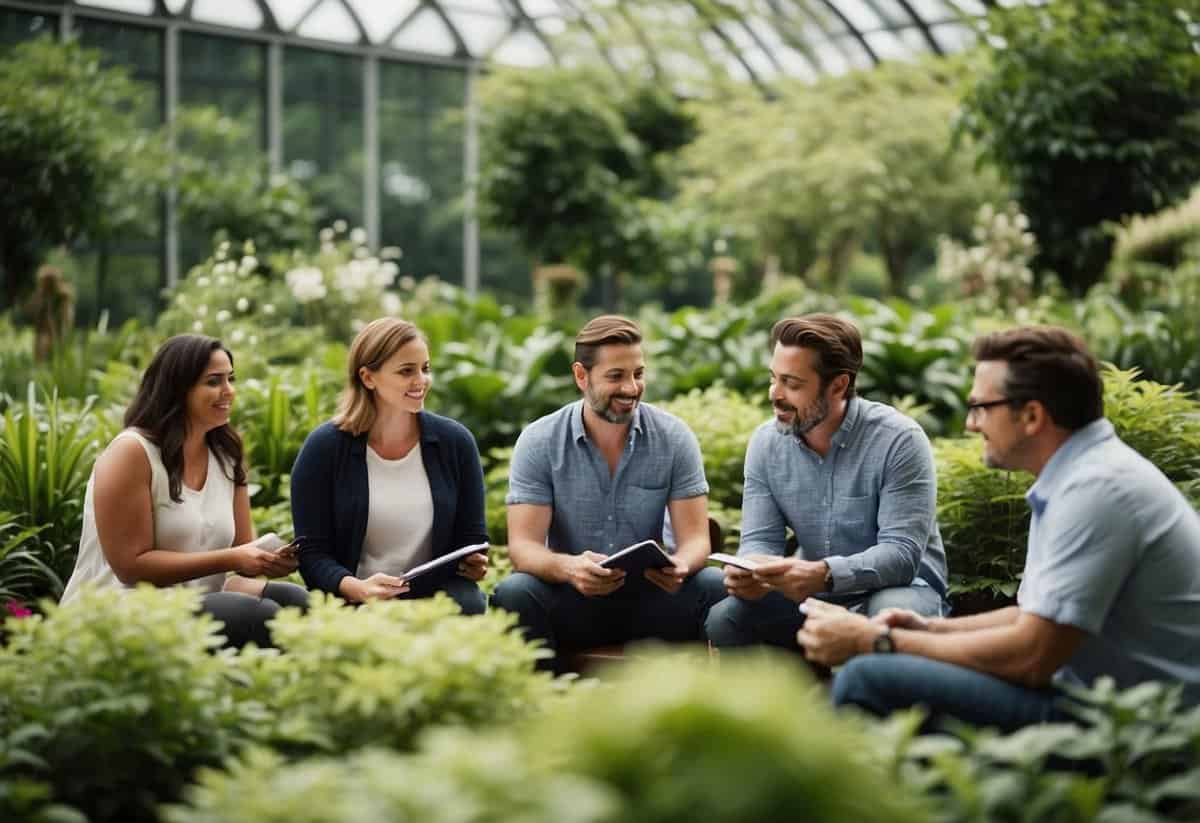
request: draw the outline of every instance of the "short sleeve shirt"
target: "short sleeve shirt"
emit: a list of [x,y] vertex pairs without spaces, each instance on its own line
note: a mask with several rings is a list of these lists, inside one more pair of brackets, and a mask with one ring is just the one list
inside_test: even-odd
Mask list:
[[609,555],[631,544],[648,539],[661,540],[666,509],[668,502],[708,494],[700,450],[694,435],[679,418],[649,404],[640,402],[634,413],[625,447],[614,473],[597,447],[588,437],[583,424],[583,403],[582,399],[530,424],[519,436],[511,461],[507,504],[531,504],[551,507],[553,513],[546,543],[553,550],[573,554],[589,550]]
[[1151,463],[1117,438],[1110,422],[1101,418],[1074,433],[1054,454],[1027,495],[1032,512],[1027,559],[1018,598],[1019,608],[1054,622],[1083,629],[1088,635],[1059,676],[1086,683],[1108,674],[1123,688],[1147,680],[1182,681],[1187,702],[1200,703],[1200,517],[1174,485]]

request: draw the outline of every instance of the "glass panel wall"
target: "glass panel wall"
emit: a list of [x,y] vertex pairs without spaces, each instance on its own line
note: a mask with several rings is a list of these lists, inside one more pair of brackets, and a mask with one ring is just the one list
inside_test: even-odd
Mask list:
[[364,139],[363,134],[363,61],[357,57],[288,46],[284,51],[283,134],[284,168],[304,183],[312,195],[322,226],[337,219],[343,219],[353,226],[363,224]]
[[0,55],[4,54],[10,46],[44,34],[55,35],[58,25],[58,16],[0,8]]
[[[161,202],[145,205],[145,219],[123,231],[121,236],[91,243],[73,256],[79,271],[73,273],[78,297],[76,317],[83,323],[94,323],[106,309],[112,323],[136,316],[151,321],[160,307],[160,294],[164,283],[163,206]],[[136,107],[137,120],[151,129],[163,121],[163,32],[159,29],[93,19],[78,14],[74,19],[74,29],[83,45],[105,51],[107,64],[126,66],[133,78],[144,85],[145,90]]]
[[458,69],[384,62],[380,66],[380,164],[381,244],[399,246],[404,253],[399,263],[402,273],[416,277],[434,274],[449,282],[462,283],[462,259],[463,128],[461,117],[452,116],[462,108],[465,97],[465,74]]
[[[262,153],[267,149],[266,105],[266,46],[259,43],[192,32],[181,32],[179,36],[179,100],[181,107],[213,107],[224,117],[231,118],[237,125],[242,143],[235,143],[235,149],[251,153]],[[190,225],[180,214],[180,271],[185,274],[190,267],[206,259],[212,253],[212,239],[201,227]]]

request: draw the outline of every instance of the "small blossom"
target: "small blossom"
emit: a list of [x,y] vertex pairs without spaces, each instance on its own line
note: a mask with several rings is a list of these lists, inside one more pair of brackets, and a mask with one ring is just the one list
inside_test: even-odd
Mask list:
[[332,243],[334,237],[334,231],[330,228],[324,228],[320,230],[318,237],[322,244]]
[[227,310],[222,309],[216,313],[216,320],[219,324],[223,324],[227,322],[231,319],[231,313]]
[[212,281],[210,277],[206,276],[200,276],[197,280],[197,284],[199,287],[206,288],[210,286]]
[[401,314],[402,310],[402,302],[398,296],[391,292],[387,292],[382,295],[381,302],[381,307],[386,315],[397,316]]
[[16,618],[26,618],[32,616],[33,612],[22,603],[16,600],[9,599],[5,604],[5,608],[9,615]]
[[361,227],[356,227],[350,231],[350,241],[354,244],[360,246],[367,244],[367,233],[365,229]]
[[327,290],[323,281],[323,275],[320,269],[313,267],[303,267],[287,272],[285,279],[297,302],[306,303],[322,299],[326,296]]
[[196,312],[198,316],[203,317],[207,316],[208,309],[207,305],[202,304],[196,308]]
[[199,333],[203,333],[203,323],[198,320],[193,323],[192,328],[194,332]]
[[255,335],[251,335],[248,340],[249,346],[255,346],[258,344],[259,338]]
[[403,252],[398,246],[386,246],[381,249],[379,255],[382,259],[389,260],[398,259],[402,257]]
[[410,276],[405,276],[400,279],[399,284],[401,288],[407,291],[413,290],[416,286],[416,282],[414,278]]
[[245,255],[241,260],[238,270],[239,275],[245,276],[256,270],[258,266],[258,262],[257,258],[251,255]]
[[344,234],[348,228],[348,223],[343,219],[337,219],[333,224],[333,229],[336,234]]
[[232,343],[238,344],[242,342],[245,337],[245,332],[239,328],[235,328],[231,333],[230,337]]
[[247,298],[242,297],[237,300],[236,307],[239,312],[245,313],[249,308],[249,302]]
[[276,309],[273,304],[267,303],[262,306],[262,310],[263,314],[270,316],[275,314]]

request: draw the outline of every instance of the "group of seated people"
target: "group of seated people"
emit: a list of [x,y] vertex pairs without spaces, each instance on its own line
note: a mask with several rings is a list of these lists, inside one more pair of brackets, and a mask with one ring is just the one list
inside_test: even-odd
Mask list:
[[[1016,606],[964,617],[947,617],[947,559],[937,524],[935,463],[929,441],[917,422],[893,408],[855,394],[864,349],[856,326],[830,314],[783,318],[771,329],[769,398],[775,414],[754,431],[746,451],[740,565],[709,566],[708,490],[699,442],[683,421],[641,399],[647,384],[640,329],[627,318],[607,314],[588,321],[576,338],[572,370],[582,398],[524,427],[513,453],[506,501],[512,574],[499,583],[489,605],[517,614],[521,630],[556,653],[543,664],[558,670],[568,651],[644,638],[708,642],[719,649],[768,645],[794,650],[818,665],[835,667],[833,700],[880,714],[918,704],[940,717],[1009,729],[1065,716],[1062,683],[1110,675],[1123,687],[1150,679],[1182,682],[1187,703],[1200,700],[1200,516],[1157,468],[1120,441],[1104,415],[1098,364],[1077,336],[1055,327],[1016,328],[979,338],[966,427],[982,436],[988,466],[1033,473],[1028,555]],[[229,643],[270,645],[269,621],[281,606],[307,606],[306,589],[277,579],[298,570],[307,586],[354,602],[447,594],[467,614],[481,614],[489,604],[478,584],[488,570],[486,553],[468,554],[450,576],[404,579],[412,567],[486,539],[484,479],[475,439],[460,423],[424,410],[432,378],[428,345],[413,323],[386,317],[364,326],[349,350],[346,386],[334,418],[310,433],[292,469],[291,500],[297,552],[275,551],[254,541],[242,441],[229,421],[235,392],[233,356],[218,340],[196,335],[173,337],[153,357],[118,435],[97,461],[87,488],[78,562],[62,598],[69,603],[85,585],[186,584],[203,590],[203,609],[222,623]],[[610,555],[647,538],[665,542],[673,565],[634,575],[601,564]]]

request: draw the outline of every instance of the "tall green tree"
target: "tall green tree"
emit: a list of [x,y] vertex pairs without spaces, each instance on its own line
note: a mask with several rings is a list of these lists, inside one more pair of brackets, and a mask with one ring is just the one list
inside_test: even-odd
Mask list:
[[966,98],[962,123],[1011,182],[1041,247],[1038,266],[1054,271],[1078,294],[1101,278],[1111,253],[1112,238],[1105,224],[1128,215],[1150,213],[1184,197],[1200,176],[1200,0],[1055,0],[1042,6],[995,9],[989,17],[985,47],[989,63]]
[[101,53],[45,37],[16,46],[0,63],[0,210],[6,225],[0,236],[0,265],[5,303],[14,306],[31,287],[35,268],[49,249],[82,236],[108,236],[142,219],[147,203],[154,203],[166,168],[163,137],[138,127],[134,113],[141,91],[122,68],[101,68]]
[[877,249],[885,262],[892,292],[900,292],[920,252],[930,252],[939,234],[964,235],[979,204],[1004,196],[992,171],[974,167],[972,152],[954,144],[951,122],[958,103],[956,88],[962,62],[931,59],[914,64],[891,63],[814,83],[778,84],[776,98],[767,99],[753,93],[701,105],[701,136],[683,152],[692,173],[684,190],[686,202],[716,210],[741,234],[755,241],[760,257],[777,254],[787,270],[810,275],[837,289],[849,257],[863,244]]

